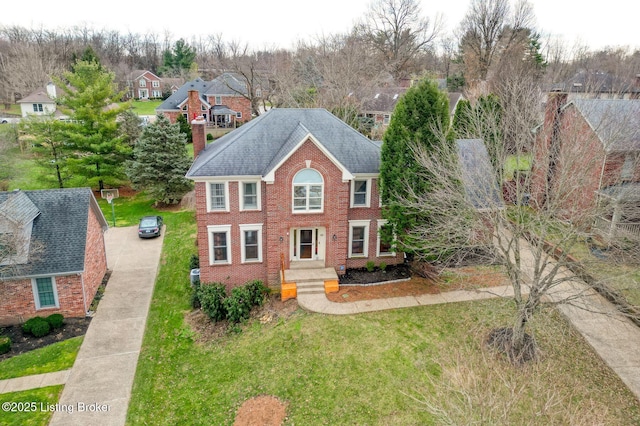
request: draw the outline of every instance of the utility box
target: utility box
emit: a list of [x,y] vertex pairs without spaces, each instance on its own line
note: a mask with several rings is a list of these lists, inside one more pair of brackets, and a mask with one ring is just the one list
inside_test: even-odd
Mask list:
[[194,286],[196,281],[199,281],[200,279],[200,270],[199,268],[197,269],[191,269],[190,274],[190,282],[192,286]]

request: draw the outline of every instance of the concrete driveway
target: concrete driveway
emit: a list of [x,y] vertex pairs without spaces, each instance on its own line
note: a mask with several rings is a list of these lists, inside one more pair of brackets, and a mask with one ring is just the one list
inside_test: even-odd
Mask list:
[[105,234],[108,267],[112,272],[104,295],[85,337],[60,399],[58,407],[49,425],[124,425],[133,382],[160,259],[163,237],[151,239],[140,239],[137,235],[137,226],[121,228],[110,228]]

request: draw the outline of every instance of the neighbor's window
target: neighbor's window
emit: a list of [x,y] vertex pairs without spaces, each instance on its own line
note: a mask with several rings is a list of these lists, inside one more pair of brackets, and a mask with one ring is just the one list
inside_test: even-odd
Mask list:
[[222,103],[222,97],[220,96],[215,96],[215,105],[221,105]]
[[231,264],[230,239],[230,225],[225,225],[223,226],[209,226],[210,252],[210,264]]
[[146,80],[142,79],[140,80],[139,81],[139,87],[146,87]]
[[156,80],[152,81],[152,87],[160,87],[160,82]]
[[33,111],[36,112],[43,112],[43,105],[41,104],[33,104]]
[[319,172],[313,169],[303,169],[297,173],[293,180],[293,212],[319,212],[323,210],[323,179]]
[[58,307],[58,303],[54,278],[50,277],[46,277],[42,278],[37,278],[33,280],[33,288],[36,305],[36,309],[41,309],[45,308]]

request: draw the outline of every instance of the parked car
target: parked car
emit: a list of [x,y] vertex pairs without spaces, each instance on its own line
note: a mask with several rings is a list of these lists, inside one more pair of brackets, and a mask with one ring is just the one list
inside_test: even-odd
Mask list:
[[160,216],[146,216],[141,218],[139,223],[138,230],[138,236],[141,238],[148,238],[160,236],[162,228],[163,222],[163,218]]

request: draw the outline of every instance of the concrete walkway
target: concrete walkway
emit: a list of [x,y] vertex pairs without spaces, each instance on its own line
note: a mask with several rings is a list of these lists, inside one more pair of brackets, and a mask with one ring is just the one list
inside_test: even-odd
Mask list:
[[160,258],[163,237],[151,239],[138,239],[136,227],[110,228],[105,235],[108,266],[112,273],[96,314],[88,329],[73,367],[70,372],[59,402],[61,410],[54,413],[50,425],[124,425],[133,382]]
[[71,369],[54,372],[32,375],[10,379],[0,380],[0,394],[15,392],[38,388],[65,384],[70,374]]

